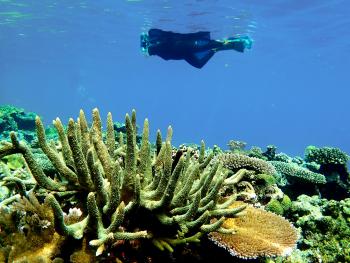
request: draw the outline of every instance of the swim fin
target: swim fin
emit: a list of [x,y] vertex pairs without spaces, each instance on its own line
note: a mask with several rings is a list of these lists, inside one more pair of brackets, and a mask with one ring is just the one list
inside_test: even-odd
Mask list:
[[224,45],[227,44],[232,46],[232,50],[233,49],[239,52],[244,52],[245,49],[251,49],[253,41],[247,36],[243,36],[239,37],[234,37],[224,40]]

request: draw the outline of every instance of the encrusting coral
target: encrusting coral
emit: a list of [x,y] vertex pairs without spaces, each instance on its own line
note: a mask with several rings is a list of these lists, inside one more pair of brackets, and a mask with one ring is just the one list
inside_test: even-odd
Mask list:
[[[244,203],[234,208],[228,207],[235,201],[235,195],[224,202],[219,199],[219,191],[229,173],[219,162],[210,164],[213,155],[205,156],[205,146],[203,142],[198,160],[179,151],[172,157],[172,130],[170,126],[164,143],[158,131],[156,152],[151,151],[148,120],[145,119],[140,148],[136,143],[136,115],[134,110],[130,119],[128,113],[125,118],[126,134],[126,144],[122,138],[116,144],[113,126],[112,115],[108,113],[106,137],[105,141],[102,131],[102,124],[98,110],[93,109],[93,125],[89,128],[83,111],[81,111],[77,122],[70,118],[66,131],[58,118],[53,122],[59,135],[61,150],[57,150],[55,143],[46,141],[44,127],[39,117],[36,118],[36,127],[39,145],[56,170],[55,178],[48,177],[36,160],[30,148],[23,142],[18,140],[14,132],[10,133],[11,143],[5,142],[0,149],[0,157],[18,153],[22,154],[31,173],[37,184],[33,191],[38,195],[45,196],[45,204],[53,209],[55,230],[61,235],[81,239],[85,236],[90,237],[89,245],[97,248],[96,255],[100,255],[112,244],[120,240],[149,239],[159,249],[173,251],[174,246],[199,241],[203,234],[215,231],[228,233],[232,230],[221,227],[226,217],[237,217],[245,207]],[[80,221],[70,224],[66,222],[62,208],[68,209],[72,202],[80,204],[83,215]],[[23,194],[26,195],[26,190],[32,186],[23,181],[24,189]]]

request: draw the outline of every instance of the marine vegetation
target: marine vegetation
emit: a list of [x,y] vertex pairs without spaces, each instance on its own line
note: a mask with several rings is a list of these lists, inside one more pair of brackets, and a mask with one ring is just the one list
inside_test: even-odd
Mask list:
[[[81,250],[75,251],[66,245],[64,253],[69,254],[76,260],[81,255],[87,256],[85,262],[114,257],[112,251],[121,246],[138,247],[150,244],[162,251],[173,252],[177,246],[200,242],[209,233],[216,232],[231,235],[238,229],[225,223],[228,218],[245,217],[245,202],[232,206],[237,197],[237,193],[224,197],[222,189],[225,185],[236,185],[246,173],[246,169],[239,169],[235,172],[225,168],[220,161],[213,161],[213,153],[206,154],[204,141],[196,155],[174,149],[171,144],[172,128],[168,128],[167,135],[164,141],[158,129],[155,147],[150,147],[148,119],[144,121],[141,143],[137,144],[136,114],[133,110],[131,118],[127,113],[125,119],[126,137],[121,132],[117,141],[111,113],[108,114],[106,132],[102,132],[102,123],[98,110],[94,108],[92,124],[89,128],[84,112],[80,111],[77,121],[70,119],[66,129],[58,118],[53,123],[59,136],[59,141],[47,141],[42,121],[39,117],[35,119],[38,144],[54,168],[54,173],[46,174],[32,148],[23,141],[18,140],[15,132],[10,133],[11,142],[3,142],[0,148],[0,158],[14,154],[22,154],[31,179],[23,179],[8,175],[20,191],[0,203],[3,212],[1,219],[7,238],[16,228],[20,229],[20,233],[15,234],[13,239],[3,243],[1,256],[14,262],[26,261],[43,258],[42,250],[46,250],[47,263],[58,255],[61,244],[80,241]],[[295,246],[296,239],[295,230],[291,227],[285,234],[287,239],[294,235],[294,241],[287,242],[285,250],[273,255],[284,255]],[[16,246],[14,240],[25,240],[26,236],[34,244],[32,248]],[[270,256],[259,248],[258,256]],[[16,216],[16,223],[10,220]],[[48,242],[42,242],[44,237]]]

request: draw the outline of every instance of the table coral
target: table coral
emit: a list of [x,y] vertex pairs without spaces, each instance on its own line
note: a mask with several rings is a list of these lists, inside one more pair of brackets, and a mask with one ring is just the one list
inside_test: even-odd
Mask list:
[[[259,209],[249,205],[245,210],[245,216],[237,218],[226,219],[223,225],[223,227],[234,231],[234,234],[230,233],[220,233],[214,232],[210,234],[210,238],[220,246],[224,247],[226,249],[233,255],[243,258],[255,258],[263,256],[271,257],[276,256],[286,256],[290,254],[296,246],[298,234],[292,224],[282,217],[270,212]],[[234,207],[241,204],[240,202],[236,202],[230,207]]]
[[270,162],[275,168],[279,174],[281,176],[287,179],[288,180],[295,180],[312,183],[317,184],[324,184],[326,183],[326,179],[324,175],[317,173],[313,172],[294,163],[288,163],[280,161],[270,161]]
[[238,171],[236,170],[243,169],[252,170],[258,173],[263,174],[268,174],[272,175],[276,174],[276,170],[275,169],[271,164],[264,160],[258,158],[252,157],[246,156],[248,155],[233,153],[226,153],[218,156],[217,159],[221,162],[222,162],[224,166],[233,171]]

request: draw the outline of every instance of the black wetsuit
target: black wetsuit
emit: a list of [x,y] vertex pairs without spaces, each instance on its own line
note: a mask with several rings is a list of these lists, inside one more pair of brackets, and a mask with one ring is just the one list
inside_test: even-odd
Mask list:
[[202,68],[215,53],[216,51],[223,50],[233,49],[240,52],[243,52],[245,47],[243,42],[224,42],[210,39],[210,32],[200,32],[184,34],[171,32],[172,31],[165,31],[158,29],[150,29],[148,33],[148,44],[147,49],[149,55],[157,55],[166,60],[185,60],[194,67]]

